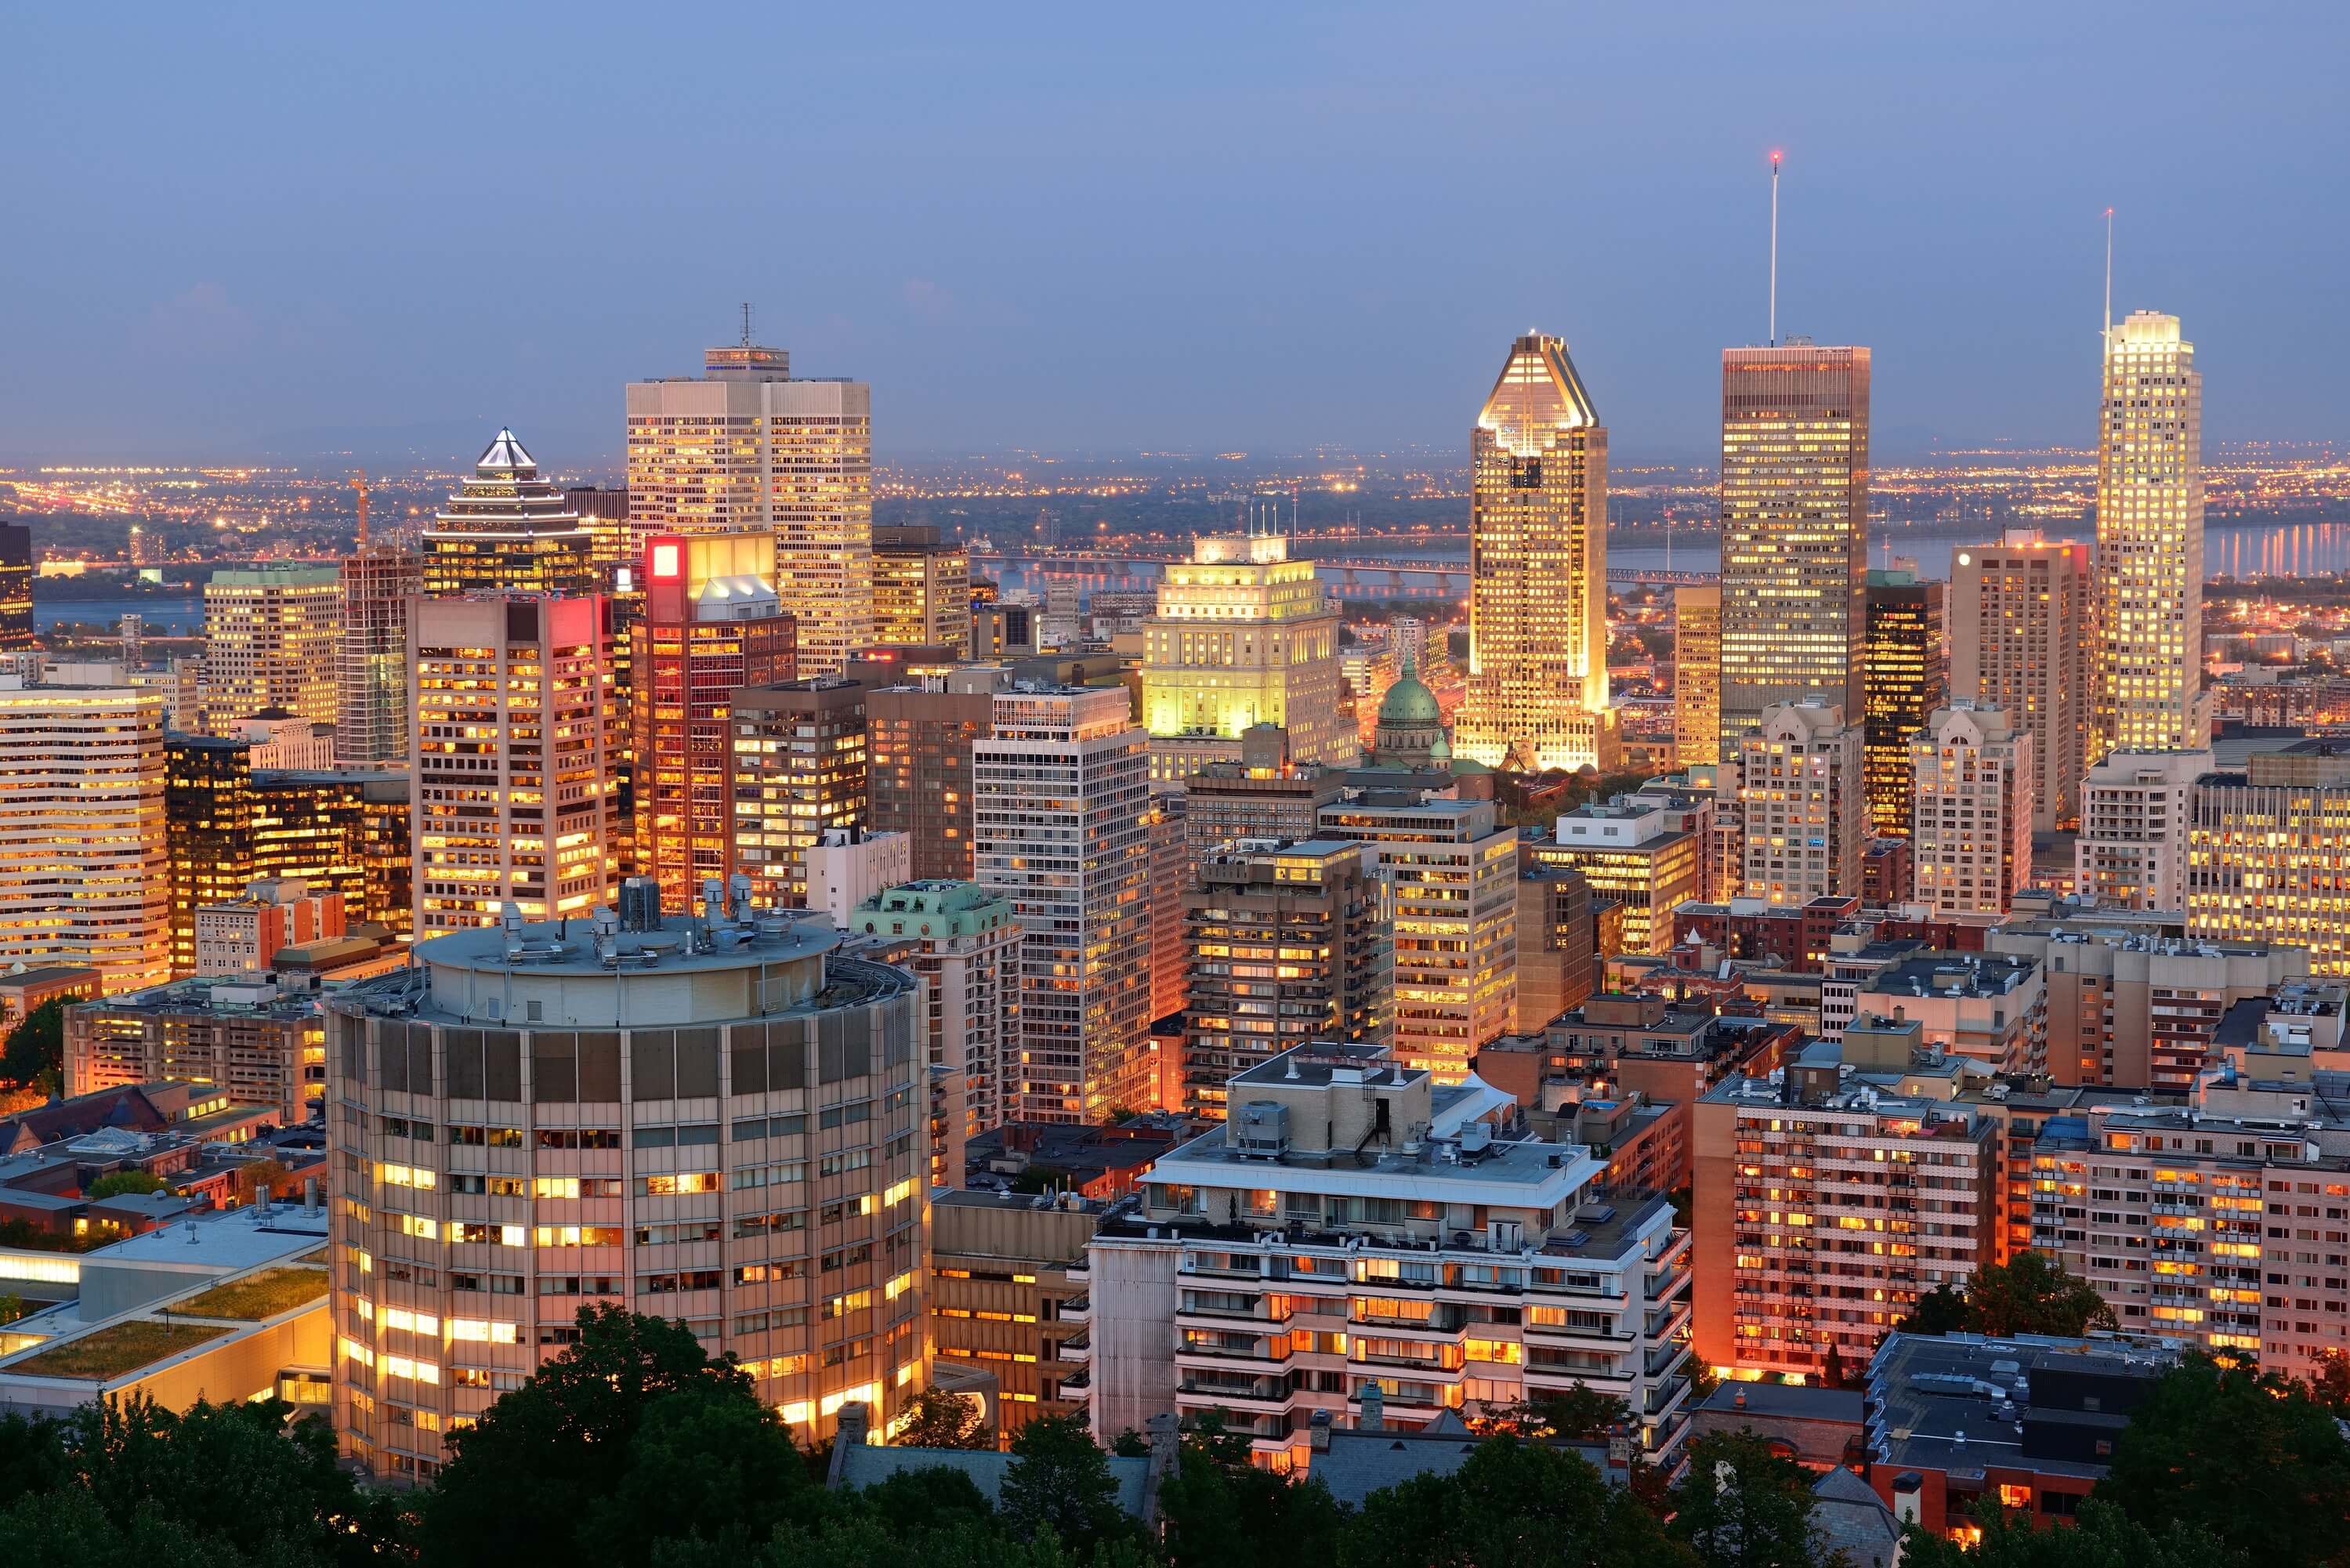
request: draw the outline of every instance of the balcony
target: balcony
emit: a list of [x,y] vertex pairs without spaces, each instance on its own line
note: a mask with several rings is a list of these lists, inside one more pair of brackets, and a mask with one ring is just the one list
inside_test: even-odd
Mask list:
[[1088,1334],[1081,1334],[1074,1337],[1062,1341],[1059,1349],[1059,1359],[1066,1363],[1083,1366],[1090,1362],[1090,1341]]
[[1056,1314],[1059,1321],[1083,1323],[1089,1322],[1091,1317],[1091,1304],[1089,1295],[1079,1295],[1060,1301],[1056,1305]]

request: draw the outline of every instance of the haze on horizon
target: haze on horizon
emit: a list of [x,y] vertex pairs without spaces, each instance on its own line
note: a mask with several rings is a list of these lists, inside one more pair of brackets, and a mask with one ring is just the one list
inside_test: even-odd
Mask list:
[[1764,336],[1768,150],[1784,149],[1780,329],[1873,347],[1879,453],[1979,443],[2085,445],[2094,427],[2104,207],[2119,211],[2114,306],[2181,315],[2206,379],[2206,442],[2340,441],[2350,324],[2345,285],[2350,14],[2324,5],[1734,5],[1706,1],[1655,14],[1555,5],[1076,7],[704,8],[690,25],[646,6],[12,8],[0,21],[0,157],[13,218],[0,254],[0,458],[250,459],[335,432],[408,432],[463,460],[503,421],[559,469],[616,462],[625,380],[695,370],[703,344],[734,339],[742,299],[801,374],[870,380],[879,458],[965,452],[1458,447],[1517,331],[1565,336],[1622,461],[1711,458],[1718,423],[1719,348]]

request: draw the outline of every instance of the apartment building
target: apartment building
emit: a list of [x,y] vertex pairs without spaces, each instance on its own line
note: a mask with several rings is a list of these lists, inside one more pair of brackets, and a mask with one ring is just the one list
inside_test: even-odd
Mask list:
[[[846,927],[899,949],[891,961],[922,977],[924,992],[918,1031],[926,1062],[961,1076],[965,1137],[985,1133],[1005,1120],[1005,1094],[1018,1075],[1021,927],[1011,901],[967,881],[922,880],[888,888],[857,906]],[[964,1178],[959,1163],[933,1172],[934,1186],[959,1187]]]
[[1781,904],[1800,904],[1816,897],[1858,893],[1860,857],[1869,836],[1862,726],[1845,724],[1842,708],[1814,698],[1765,710],[1757,728],[1740,736],[1738,801],[1742,821],[1742,896]]
[[2082,898],[2133,909],[2181,911],[2187,905],[2186,871],[2191,799],[2198,779],[2214,769],[2210,751],[2160,753],[2116,749],[2085,772],[2082,786],[2081,829],[2075,844],[2075,894]]
[[[1082,1416],[1087,1408],[1083,1377],[1088,1327],[1082,1305],[1074,1318],[1064,1314],[1064,1303],[1083,1299],[1083,1288],[1070,1281],[1072,1270],[1082,1273],[1086,1250],[1109,1205],[1074,1195],[1033,1195],[952,1189],[933,1198],[929,1328],[939,1365],[958,1363],[980,1368],[995,1379],[999,1438],[1006,1442],[1037,1417]],[[1076,1360],[1063,1347],[1075,1341]]]
[[1592,909],[1593,896],[1590,880],[1579,870],[1526,861],[1520,865],[1516,917],[1517,990],[1512,1032],[1520,1035],[1536,1031],[1569,1009],[1580,1005],[1594,991],[1596,976],[1596,924]]
[[1908,1020],[1922,1027],[1925,1046],[1948,1055],[1976,1061],[1995,1074],[2037,1074],[2045,1071],[2048,1026],[2044,972],[2038,959],[2025,954],[1922,951],[1880,969],[1855,995],[1857,1012]]
[[1605,804],[1586,803],[1557,815],[1552,838],[1526,840],[1522,854],[1533,864],[1578,871],[1587,879],[1595,897],[1616,903],[1623,909],[1622,951],[1662,954],[1674,941],[1672,910],[1697,895],[1700,880],[1700,842],[1696,833],[1672,826],[1673,808],[1667,801],[1629,795]]
[[170,1080],[208,1085],[239,1105],[271,1107],[281,1126],[298,1125],[317,1111],[326,1085],[323,1023],[315,992],[252,975],[185,981],[68,1006],[65,1019],[65,1074],[68,1096]]
[[2032,878],[2034,763],[2033,733],[2016,729],[2001,709],[1955,701],[1934,711],[1908,743],[1911,807],[1911,847],[1915,901],[1939,915],[1970,913],[2005,915],[2015,896]]
[[904,832],[911,841],[914,880],[969,880],[972,876],[972,753],[974,742],[992,730],[993,693],[1010,684],[1009,670],[993,666],[962,669],[907,684],[869,689],[866,694],[868,820],[876,832]]
[[1321,809],[1340,799],[1347,790],[1347,774],[1314,763],[1294,764],[1285,761],[1285,746],[1276,748],[1263,730],[1243,735],[1243,758],[1239,763],[1212,763],[1190,775],[1183,783],[1186,849],[1193,863],[1222,845],[1242,839],[1291,842],[1316,837]]
[[1997,706],[2033,739],[2035,830],[2055,832],[2079,824],[2084,730],[2090,717],[2095,648],[2082,633],[2090,624],[2093,587],[2090,546],[2080,542],[2045,542],[2034,529],[2010,529],[2002,544],[1969,547],[1954,554],[1950,594],[1950,696]]
[[314,893],[301,878],[263,879],[248,885],[243,897],[223,904],[200,907],[194,913],[195,974],[207,977],[235,976],[269,968],[280,948],[342,938],[347,928],[342,895],[330,891]]

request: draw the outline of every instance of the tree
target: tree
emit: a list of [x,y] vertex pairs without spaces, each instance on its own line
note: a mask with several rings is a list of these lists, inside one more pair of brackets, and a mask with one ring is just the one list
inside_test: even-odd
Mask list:
[[1014,1193],[1032,1195],[1069,1189],[1072,1179],[1068,1171],[1058,1167],[1032,1162],[1014,1178],[1011,1189]]
[[1967,1300],[1963,1289],[1944,1283],[1918,1296],[1914,1310],[1898,1325],[1905,1332],[1926,1335],[1941,1336],[1968,1331]]
[[1962,1287],[1941,1286],[1919,1297],[1916,1309],[1901,1325],[1908,1332],[1929,1334],[1966,1332],[2002,1337],[2029,1334],[2077,1338],[2092,1329],[2116,1329],[2118,1321],[2093,1285],[2067,1272],[2060,1263],[2037,1252],[2024,1251],[2005,1265],[1991,1264],[1981,1267]]
[[2350,1417],[2350,1353],[2338,1346],[2329,1346],[2320,1353],[2317,1371],[2304,1384],[2311,1397],[2340,1417]]
[[86,1189],[85,1197],[93,1200],[101,1199],[125,1194],[138,1195],[163,1191],[168,1184],[149,1172],[134,1169],[112,1171],[99,1178]]
[[1341,1511],[1324,1483],[1311,1477],[1296,1482],[1253,1464],[1248,1438],[1226,1432],[1220,1413],[1203,1415],[1180,1449],[1176,1471],[1164,1481],[1158,1499],[1166,1554],[1173,1568],[1286,1568],[1293,1563],[1328,1563],[1335,1552],[1342,1523]]
[[1481,1429],[1530,1438],[1552,1438],[1580,1443],[1604,1441],[1612,1427],[1628,1418],[1628,1407],[1623,1400],[1594,1390],[1579,1380],[1564,1391],[1541,1391],[1525,1401],[1480,1420]]
[[1762,1441],[1742,1433],[1699,1438],[1690,1445],[1687,1469],[1670,1495],[1671,1537],[1687,1543],[1707,1568],[1807,1568],[1823,1557],[1823,1543],[1811,1521],[1815,1501],[1811,1474],[1801,1466],[1774,1455]]
[[1090,1553],[1096,1545],[1128,1532],[1130,1522],[1117,1501],[1118,1486],[1105,1455],[1081,1421],[1072,1417],[1045,1417],[1028,1422],[1011,1442],[1012,1459],[998,1491],[997,1509],[1006,1529],[1022,1540],[1034,1542],[1048,1531],[1079,1554]]
[[426,1501],[422,1532],[427,1560],[437,1565],[496,1564],[567,1556],[578,1561],[641,1563],[698,1541],[737,1552],[768,1537],[777,1524],[815,1505],[814,1488],[798,1448],[775,1411],[759,1402],[750,1378],[730,1362],[709,1357],[691,1334],[677,1324],[599,1303],[577,1314],[578,1340],[488,1408],[475,1426],[448,1435],[454,1455]]
[[1695,1562],[1685,1546],[1669,1539],[1655,1516],[1626,1488],[1610,1488],[1590,1463],[1546,1444],[1504,1436],[1486,1439],[1452,1475],[1423,1474],[1371,1494],[1344,1526],[1337,1559],[1340,1568],[1504,1568],[1522,1563],[1569,1563],[1599,1568],[1677,1568]]
[[26,1315],[27,1306],[21,1294],[12,1292],[0,1294],[0,1325],[12,1323]]
[[65,998],[50,998],[30,1011],[9,1033],[0,1046],[0,1078],[47,1095],[60,1093],[62,1083]]
[[898,1441],[910,1447],[979,1449],[994,1447],[980,1406],[970,1398],[932,1386],[916,1396]]
[[2134,1521],[2117,1507],[2092,1500],[2082,1504],[2074,1527],[2037,1522],[2026,1512],[2007,1511],[1987,1498],[1975,1517],[1981,1539],[1970,1547],[1912,1525],[1905,1532],[1901,1559],[1905,1568],[2236,1568],[2245,1561],[2225,1543],[2206,1532],[2174,1522],[2157,1532]]
[[231,1177],[231,1191],[234,1201],[242,1205],[258,1201],[260,1188],[267,1186],[276,1199],[286,1199],[294,1189],[295,1177],[287,1168],[275,1158],[265,1158],[239,1168]]
[[2119,1507],[2136,1523],[2159,1532],[2175,1524],[2209,1532],[2259,1563],[2312,1564],[2350,1563],[2350,1449],[2330,1411],[2301,1385],[2276,1375],[2195,1355],[2159,1378],[2116,1442],[2110,1470],[2092,1495]]

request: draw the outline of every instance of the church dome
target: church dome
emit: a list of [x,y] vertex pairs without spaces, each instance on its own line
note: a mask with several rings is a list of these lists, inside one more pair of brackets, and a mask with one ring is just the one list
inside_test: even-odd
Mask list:
[[1377,722],[1383,725],[1425,725],[1441,723],[1440,711],[1436,697],[1408,665],[1406,670],[1386,693],[1378,711]]

